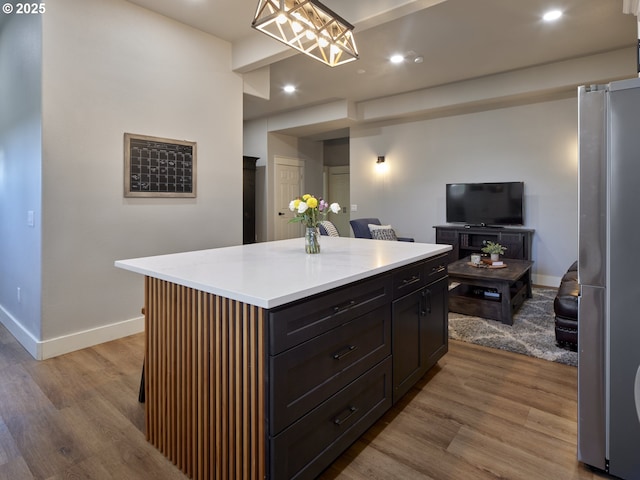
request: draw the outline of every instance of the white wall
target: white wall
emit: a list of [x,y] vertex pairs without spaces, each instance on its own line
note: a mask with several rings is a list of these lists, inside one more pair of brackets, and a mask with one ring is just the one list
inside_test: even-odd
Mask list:
[[[41,202],[41,66],[42,51],[41,18],[36,15],[7,15],[0,29],[0,270],[0,322],[6,325],[13,334],[23,342],[31,342],[40,337],[41,285],[41,218],[39,214]],[[33,228],[27,225],[27,211],[39,212],[34,217]]]
[[[379,217],[383,223],[391,223],[401,236],[411,236],[421,242],[435,242],[434,225],[445,224],[445,184],[454,182],[525,181],[525,227],[535,229],[533,252],[534,261],[533,274],[535,283],[557,286],[564,271],[577,257],[577,99],[565,99],[383,127],[352,129],[350,145],[351,179],[351,204],[358,204],[358,212],[351,212],[351,217]],[[378,155],[385,155],[389,170],[383,174],[375,172],[375,161]]]
[[[143,304],[143,277],[116,269],[112,264],[118,259],[242,243],[242,79],[231,71],[231,47],[228,43],[121,0],[86,1],[78,0],[60,0],[42,16],[42,209],[32,206],[42,223],[42,315],[31,331],[36,339],[36,356],[46,357],[142,330],[140,310]],[[198,156],[197,199],[131,199],[123,197],[123,134],[127,132],[196,141]],[[24,291],[24,295],[37,299],[38,292]],[[27,204],[19,206],[21,219]],[[16,289],[9,285],[9,294]]]

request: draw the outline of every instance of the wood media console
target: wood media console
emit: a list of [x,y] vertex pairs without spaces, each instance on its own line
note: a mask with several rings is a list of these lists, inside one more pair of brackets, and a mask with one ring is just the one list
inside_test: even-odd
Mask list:
[[473,253],[480,252],[486,240],[499,243],[507,248],[503,258],[511,258],[532,261],[532,239],[535,231],[531,229],[504,227],[490,227],[455,225],[444,225],[436,227],[436,244],[447,244],[452,246],[452,250],[449,255],[451,262],[467,257]]

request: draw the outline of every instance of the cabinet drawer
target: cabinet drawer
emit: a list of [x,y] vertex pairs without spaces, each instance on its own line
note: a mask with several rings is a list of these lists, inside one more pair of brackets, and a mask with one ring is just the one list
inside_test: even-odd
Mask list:
[[270,358],[269,368],[270,384],[271,434],[277,433],[308,412],[382,360],[391,354],[391,314],[389,305],[385,305],[302,344]]
[[445,253],[427,260],[424,265],[425,273],[425,277],[426,281],[425,284],[429,284],[442,278],[447,275],[447,266],[449,262],[449,257],[448,253]]
[[402,268],[393,273],[393,298],[399,298],[420,288],[426,284],[426,276],[425,263],[422,261]]
[[271,479],[313,479],[332,462],[352,443],[370,427],[391,405],[391,358],[390,356],[280,434],[270,439],[270,451]]
[[407,294],[409,294],[426,285],[446,276],[447,274],[448,254],[446,253],[429,259],[409,265],[393,273],[393,298],[397,299]]
[[334,328],[374,309],[390,302],[391,296],[391,275],[383,275],[306,299],[281,309],[274,309],[269,312],[269,351],[272,356]]

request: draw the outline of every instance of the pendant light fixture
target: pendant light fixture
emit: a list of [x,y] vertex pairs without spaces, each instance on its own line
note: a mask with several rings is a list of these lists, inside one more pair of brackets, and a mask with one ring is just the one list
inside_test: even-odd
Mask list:
[[354,27],[317,0],[259,0],[258,5],[252,27],[332,67],[358,59],[358,54],[353,34]]

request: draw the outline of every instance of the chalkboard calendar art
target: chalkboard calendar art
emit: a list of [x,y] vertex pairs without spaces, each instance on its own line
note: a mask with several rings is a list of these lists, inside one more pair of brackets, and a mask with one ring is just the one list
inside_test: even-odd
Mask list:
[[196,197],[196,142],[185,141],[124,133],[124,156],[125,160],[124,183],[124,197]]

